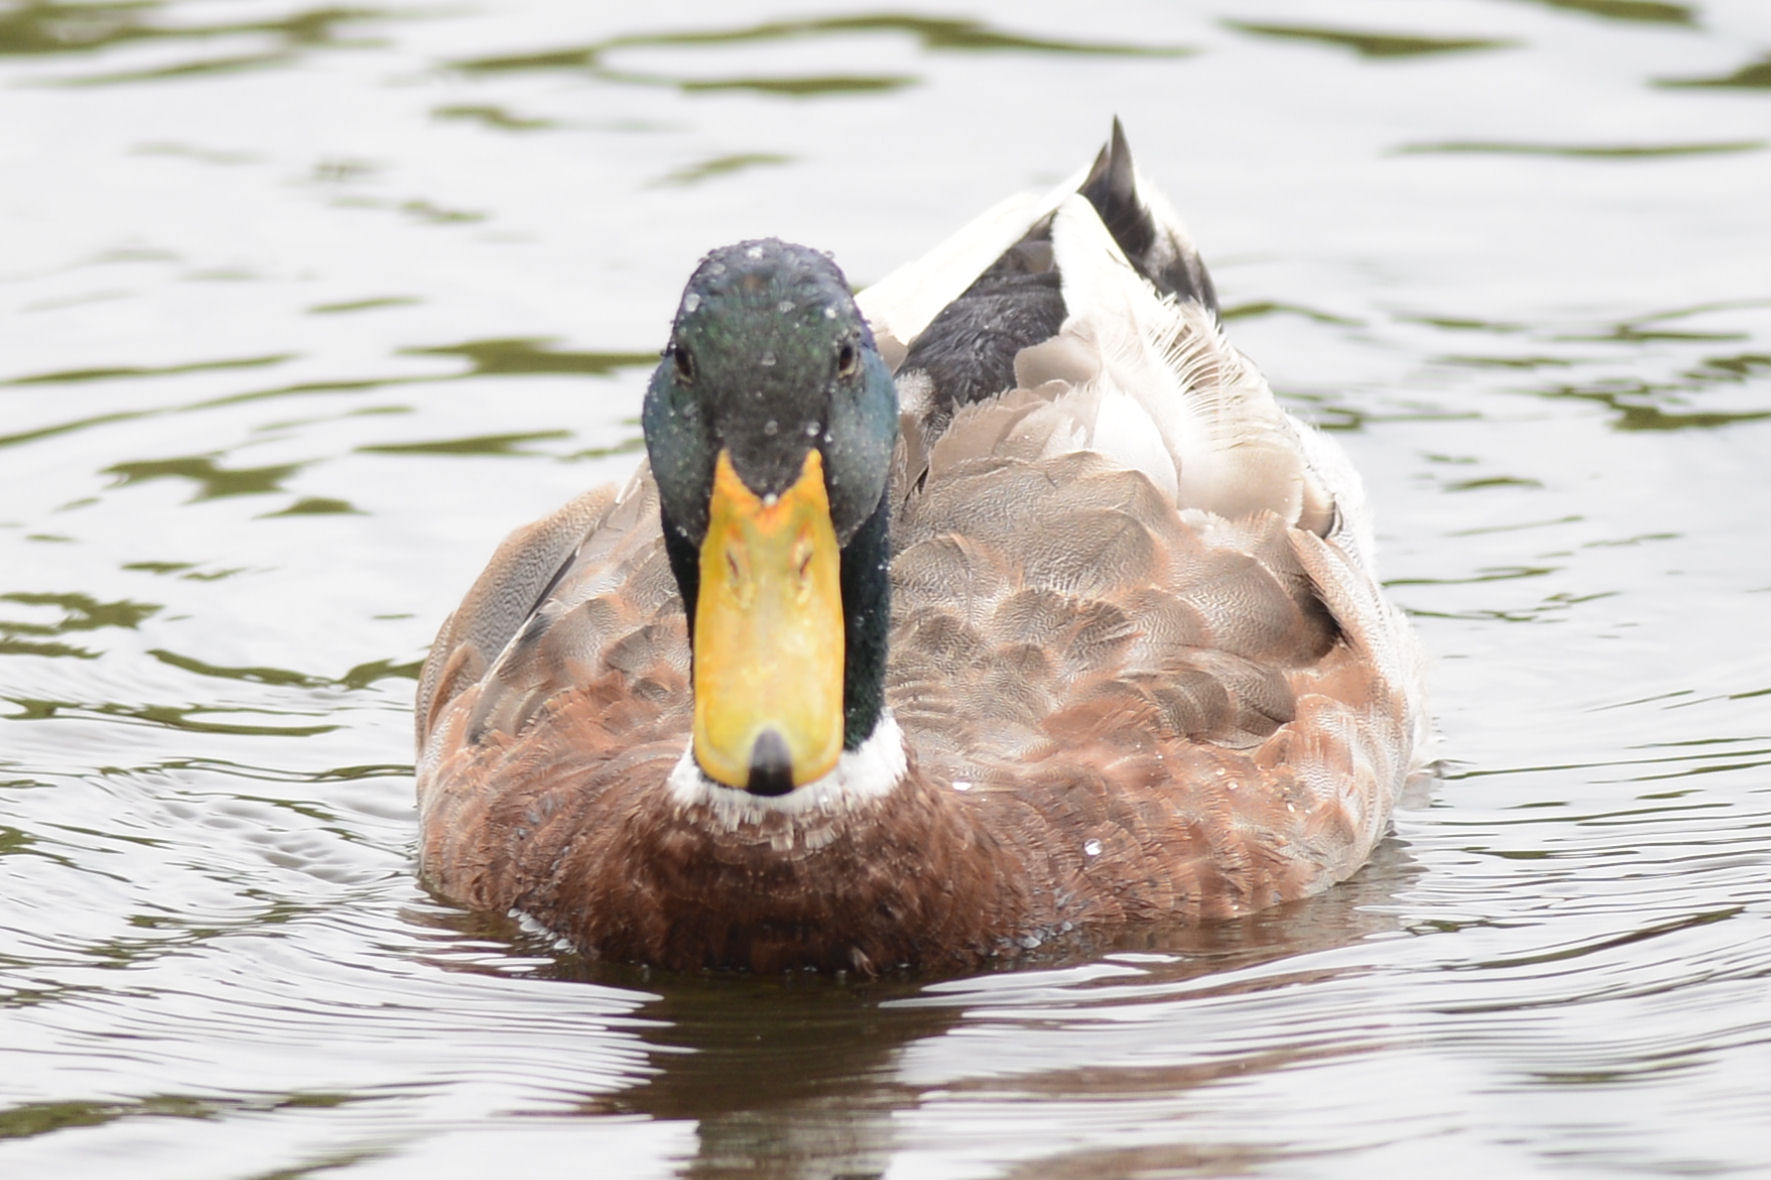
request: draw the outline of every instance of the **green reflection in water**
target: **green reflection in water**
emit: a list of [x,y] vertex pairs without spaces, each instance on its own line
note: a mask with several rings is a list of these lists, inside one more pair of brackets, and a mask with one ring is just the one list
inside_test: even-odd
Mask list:
[[311,515],[363,514],[362,510],[342,499],[319,497],[305,497],[279,511],[263,514],[262,518],[268,518]]
[[1279,315],[1295,315],[1317,323],[1337,326],[1364,327],[1364,321],[1315,309],[1299,304],[1266,300],[1250,302],[1223,309],[1219,317],[1225,321],[1262,318]]
[[469,376],[531,374],[571,374],[606,375],[627,367],[656,365],[659,356],[658,352],[567,352],[548,349],[545,341],[534,337],[475,341],[452,345],[401,350],[403,355],[461,357],[471,362],[473,367]]
[[159,575],[178,575],[184,580],[206,582],[217,581],[246,572],[249,567],[227,567],[216,570],[200,570],[194,562],[141,561],[122,564],[121,568],[128,571],[144,572]]
[[1561,385],[1533,392],[1546,398],[1588,401],[1607,407],[1615,413],[1614,426],[1624,431],[1699,429],[1715,428],[1741,423],[1771,419],[1771,410],[1733,411],[1683,411],[1663,408],[1653,400],[1669,388],[1633,379],[1612,379],[1587,386]]
[[606,81],[634,85],[669,87],[688,93],[740,91],[799,98],[861,93],[883,93],[904,89],[916,84],[920,79],[910,75],[849,75],[769,76],[699,79],[598,69],[595,74]]
[[187,479],[199,485],[192,502],[227,497],[283,492],[282,482],[307,465],[300,463],[250,468],[222,468],[209,456],[193,456],[173,459],[121,463],[105,468],[104,472],[118,477],[115,487],[169,478]]
[[927,51],[989,52],[1007,51],[1135,57],[1178,57],[1194,52],[1190,47],[1136,44],[1124,42],[1092,42],[1038,37],[1005,32],[977,20],[882,13],[774,21],[723,30],[685,30],[654,34],[624,35],[576,48],[466,60],[454,63],[457,68],[478,72],[549,69],[585,69],[597,67],[607,52],[625,48],[713,46],[858,34],[909,34]]
[[524,443],[556,440],[571,437],[568,430],[547,431],[477,436],[463,438],[409,443],[395,443],[366,445],[355,448],[358,453],[390,454],[513,456],[531,456],[539,453],[522,447]]
[[1618,538],[1603,538],[1585,542],[1580,545],[1581,549],[1634,547],[1650,542],[1676,540],[1685,534],[1675,532],[1649,532]]
[[[203,400],[178,408],[182,411],[194,411],[231,406],[262,400],[304,396],[312,394],[356,393],[403,385],[423,384],[435,379],[424,377],[387,377],[360,379],[304,382]],[[380,407],[378,412],[395,413],[409,412],[407,407]]]
[[502,107],[491,105],[451,105],[434,108],[430,114],[437,120],[474,122],[498,130],[521,132],[548,129],[558,125],[555,121],[543,118],[516,116]]
[[[181,158],[222,166],[237,166],[261,162],[261,157],[250,153],[237,151],[213,150],[174,141],[153,141],[140,144],[131,149],[130,154],[140,156]],[[176,257],[168,256],[165,260],[176,261]]]
[[155,31],[137,22],[137,15],[155,6],[138,0],[120,3],[91,3],[73,4],[28,0],[0,13],[0,55],[52,54],[84,51],[157,35]]
[[1476,141],[1459,141],[1406,145],[1394,150],[1398,154],[1482,154],[1616,160],[1739,153],[1763,150],[1768,145],[1766,140],[1737,140],[1680,144],[1634,145],[1561,145]]
[[[1474,962],[1472,966],[1487,969],[1503,970],[1561,962],[1727,920],[1747,913],[1747,906],[1736,905],[1640,926],[1625,933],[1584,940],[1546,951],[1500,957]],[[1519,850],[1471,849],[1479,853],[1517,859],[1560,858],[1565,854],[1559,850]],[[1691,810],[1687,808],[1656,808],[1618,813],[1624,815],[1652,815]]]
[[909,34],[917,38],[925,49],[936,51],[1028,51],[1070,54],[1128,56],[1171,56],[1191,52],[1188,48],[1052,39],[1003,32],[976,20],[882,13],[876,14],[767,22],[739,29],[720,31],[690,31],[618,37],[605,43],[608,47],[726,44],[819,35],[884,32]]
[[111,72],[67,79],[62,84],[72,86],[110,86],[212,75],[227,75],[284,64],[293,60],[294,55],[286,51],[211,58],[146,69]]
[[[1692,396],[1726,390],[1762,380],[1771,372],[1771,352],[1738,351],[1688,359],[1685,367],[1669,378],[1650,379],[1633,375],[1567,380],[1547,385],[1515,387],[1515,391],[1549,399],[1589,401],[1615,413],[1614,427],[1624,430],[1706,429],[1771,419],[1771,410],[1761,408],[1762,400],[1743,408],[1694,406]],[[1622,345],[1637,353],[1642,345],[1698,345],[1742,342],[1751,338],[1747,331],[1673,326],[1698,316],[1762,308],[1771,300],[1751,299],[1714,302],[1647,314],[1584,330],[1543,332],[1538,339],[1553,344]],[[1532,352],[1496,356],[1449,354],[1436,357],[1436,363],[1463,367],[1531,371],[1572,368],[1594,364],[1600,354],[1589,349],[1585,356]],[[1517,333],[1531,331],[1520,325],[1494,325],[1438,317],[1400,316],[1404,320],[1445,328]],[[1614,368],[1616,361],[1606,360],[1606,368]]]
[[315,305],[307,309],[308,314],[315,315],[341,314],[380,309],[417,305],[423,301],[419,298],[411,296],[389,296]]
[[334,683],[350,689],[361,689],[385,679],[403,679],[415,682],[419,679],[423,660],[400,661],[381,659],[356,665]]
[[618,455],[638,453],[644,450],[645,444],[643,435],[636,434],[613,445],[589,448],[571,453],[562,457],[566,461],[572,461],[607,458]]
[[1352,49],[1367,58],[1396,58],[1514,47],[1518,42],[1504,39],[1474,38],[1443,38],[1414,35],[1390,34],[1302,25],[1255,23],[1232,20],[1221,22],[1227,27],[1254,35],[1272,38],[1309,41]]
[[[399,211],[418,220],[431,224],[471,224],[485,221],[489,215],[479,211],[450,209],[424,199],[411,199],[398,205]],[[354,199],[350,202],[340,201],[339,204],[367,205],[371,203],[360,199]]]
[[[166,760],[133,768],[129,773],[144,774],[183,771],[218,772],[227,777],[269,782],[310,784],[410,777],[414,772],[414,764],[368,764],[337,767],[314,771],[297,771],[280,768],[260,766],[223,759],[201,758],[181,758]],[[289,801],[272,798],[269,802],[281,806],[289,806]]]
[[264,356],[193,362],[166,366],[123,366],[59,371],[23,376],[0,381],[0,385],[24,386],[42,384],[63,384],[127,378],[174,376],[214,371],[272,366],[294,359],[294,354],[276,354]]
[[1568,368],[1576,362],[1568,358],[1539,355],[1528,355],[1504,357],[1451,354],[1439,358],[1437,363],[1474,368],[1496,368],[1526,370],[1545,368]]
[[1467,576],[1439,578],[1408,578],[1386,579],[1383,584],[1387,587],[1428,586],[1452,586],[1477,585],[1544,577],[1561,571],[1561,566],[1514,566],[1510,567],[1485,567]]
[[1414,323],[1455,331],[1469,331],[1509,335],[1526,331],[1526,325],[1455,316],[1416,314],[1399,314],[1395,318],[1401,322]]
[[234,71],[289,61],[301,50],[320,48],[361,48],[379,43],[343,35],[342,26],[390,18],[388,12],[340,7],[311,8],[268,19],[204,24],[199,23],[157,24],[148,19],[167,7],[147,0],[102,3],[60,3],[53,0],[28,0],[0,12],[0,56],[61,55],[93,52],[133,42],[154,41],[180,43],[232,36],[270,37],[278,44],[274,49],[258,53],[220,57],[133,71],[67,79],[67,83],[94,85]]
[[385,658],[357,665],[338,678],[303,673],[292,670],[265,666],[230,666],[218,665],[164,649],[152,649],[147,654],[164,664],[201,676],[279,686],[289,686],[313,689],[333,687],[360,690],[386,679],[418,680],[423,661],[398,661]]
[[212,664],[163,649],[152,649],[147,654],[167,665],[205,676],[280,686],[319,687],[329,683],[324,678],[312,676],[290,670],[261,666],[230,667]]
[[1750,339],[1747,333],[1734,331],[1720,332],[1687,331],[1641,327],[1634,323],[1622,323],[1600,333],[1577,333],[1554,336],[1550,339],[1563,342],[1602,343],[1677,342],[1732,342]]
[[1526,477],[1496,476],[1446,483],[1442,489],[1448,492],[1455,492],[1479,490],[1501,487],[1538,488],[1545,486],[1541,481]]
[[1685,375],[1693,381],[1703,385],[1743,382],[1756,376],[1760,370],[1771,369],[1771,354],[1759,353],[1744,353],[1738,355],[1706,358],[1697,369],[1688,371]]
[[1656,23],[1695,26],[1696,22],[1692,8],[1686,5],[1655,0],[1526,0],[1553,9],[1581,12],[1608,19],[1641,23]]
[[52,593],[11,592],[0,595],[0,602],[10,602],[28,606],[51,606],[60,608],[65,614],[59,622],[48,624],[0,621],[0,629],[14,634],[59,635],[108,627],[134,629],[143,621],[162,610],[161,605],[128,600],[102,601],[82,593]]
[[[468,371],[450,376],[464,379],[484,375],[559,374],[603,376],[625,368],[656,365],[658,352],[576,352],[551,350],[543,339],[523,338],[470,341],[458,344],[400,350],[400,356],[462,357],[472,364]],[[166,414],[209,410],[264,400],[324,394],[354,394],[398,386],[430,384],[440,379],[435,376],[400,376],[303,382],[212,397],[178,406],[107,412],[0,435],[0,449],[34,443],[53,437]],[[216,467],[213,457],[190,457],[151,463],[125,463],[106,471],[124,477],[120,483],[175,476],[195,479],[205,487],[198,499],[281,490],[274,486],[252,486],[253,470],[230,471]],[[166,366],[126,366],[60,371],[0,380],[0,387],[172,376],[216,370],[271,366],[294,358],[291,354],[231,359]],[[312,313],[352,311],[418,301],[392,298],[313,307]],[[316,499],[300,510],[305,513],[352,510],[342,502]],[[391,414],[411,412],[407,406],[372,406],[353,412]],[[279,479],[304,465],[257,470]]]
[[205,714],[253,714],[267,716],[292,716],[296,714],[235,706],[171,705],[127,705],[116,703],[92,705],[69,701],[20,697],[4,699],[18,709],[16,713],[0,716],[0,720],[33,722],[65,718],[115,718],[188,733],[238,736],[306,737],[334,732],[341,727],[333,724],[281,726],[207,721],[200,719]]
[[[67,1101],[18,1104],[0,1112],[0,1140],[29,1138],[70,1128],[97,1126],[124,1119],[143,1117],[198,1119],[212,1119],[229,1113],[264,1113],[292,1109],[330,1108],[372,1100],[364,1096],[325,1092],[300,1092],[291,1094],[222,1098],[172,1094],[154,1095],[127,1101]],[[276,1175],[296,1175],[293,1171]]]
[[792,162],[793,157],[776,153],[738,153],[719,156],[693,164],[668,174],[658,181],[657,185],[685,187],[710,179],[758,167],[783,165]]
[[[0,634],[0,655],[27,655],[54,658],[66,658],[95,659],[101,653],[59,642],[26,640]],[[0,624],[0,632],[6,629],[6,624]]]
[[1731,74],[1710,78],[1682,79],[1668,79],[1659,81],[1659,85],[1672,88],[1724,88],[1771,89],[1771,55],[1742,67]]
[[[917,77],[906,75],[826,75],[787,77],[748,77],[713,79],[658,80],[665,84],[674,85],[686,93],[741,91],[796,97],[807,97],[851,93],[883,93],[907,88],[918,81]],[[639,76],[609,76],[614,80],[642,81]]]

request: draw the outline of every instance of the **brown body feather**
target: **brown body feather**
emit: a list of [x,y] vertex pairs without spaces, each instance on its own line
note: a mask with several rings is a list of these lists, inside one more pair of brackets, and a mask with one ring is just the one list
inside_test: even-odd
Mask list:
[[[1219,919],[1310,894],[1354,872],[1386,829],[1396,793],[1425,755],[1418,659],[1407,624],[1377,589],[1358,479],[1334,446],[1287,416],[1256,371],[1222,338],[1204,269],[1167,205],[1145,191],[1118,132],[1089,175],[1043,202],[1006,204],[858,299],[894,366],[904,414],[891,478],[891,614],[884,698],[902,734],[908,770],[890,789],[807,796],[809,805],[765,806],[737,788],[672,789],[691,730],[690,653],[682,604],[660,529],[658,489],[645,466],[623,492],[593,491],[507,539],[438,637],[422,674],[417,711],[422,868],[443,893],[474,908],[522,911],[592,954],[677,968],[965,969],[1070,935],[1149,921]],[[1014,336],[1011,390],[1002,355],[983,358],[966,342],[979,333]],[[1033,290],[1020,320],[991,320],[1010,291]]]
[[876,969],[901,962],[958,969],[1038,945],[1055,935],[1140,921],[1226,917],[1311,893],[1353,872],[1382,833],[1408,750],[1407,685],[1390,683],[1368,643],[1390,627],[1376,592],[1325,598],[1318,579],[1349,577],[1338,548],[1268,513],[1214,525],[1209,540],[1139,475],[1083,452],[1046,460],[966,459],[903,500],[896,530],[888,698],[912,757],[906,782],[890,796],[799,819],[777,814],[736,828],[673,800],[662,784],[687,745],[691,707],[685,625],[658,531],[655,494],[644,471],[621,498],[595,491],[508,540],[440,636],[425,670],[419,703],[424,870],[444,893],[478,909],[521,910],[591,953],[676,967]]

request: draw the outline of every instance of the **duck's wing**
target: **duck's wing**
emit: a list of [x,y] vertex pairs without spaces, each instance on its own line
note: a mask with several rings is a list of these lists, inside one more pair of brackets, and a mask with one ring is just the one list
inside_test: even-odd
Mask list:
[[[1044,425],[1055,449],[1095,449],[1145,473],[1174,503],[1233,517],[1262,506],[1323,533],[1336,501],[1363,503],[1356,476],[1334,447],[1284,413],[1260,374],[1223,336],[1210,275],[1172,206],[1136,168],[1117,120],[1111,138],[1090,169],[1041,199],[1000,205],[934,251],[861,294],[858,302],[882,330],[904,342],[897,371],[912,480],[919,478],[933,450],[945,437],[949,451],[993,445],[991,430],[975,418],[964,439],[949,432],[956,415],[981,405],[999,422],[1013,416],[1021,442]],[[1050,408],[1024,421],[1038,402]]]
[[680,600],[659,530],[657,492],[644,463],[622,491],[607,486],[582,495],[541,520],[515,531],[502,543],[457,610],[444,622],[421,673],[415,721],[423,771],[494,734],[518,735],[545,701],[564,690],[617,676],[624,692],[656,705],[680,708],[687,702],[688,648]]
[[[1034,221],[907,344],[898,376],[906,398],[893,566],[892,705],[929,773],[1024,796],[1031,784],[1098,784],[1090,808],[1154,806],[1162,814],[1125,820],[1128,838],[1183,858],[1196,830],[1200,871],[1234,870],[1289,897],[1327,883],[1362,863],[1423,743],[1419,663],[1407,624],[1377,590],[1362,488],[1336,444],[1287,414],[1257,370],[1223,336],[1210,279],[1166,203],[1135,173],[1117,135],[1103,162]],[[1084,807],[1090,791],[1064,789],[1062,808]]]

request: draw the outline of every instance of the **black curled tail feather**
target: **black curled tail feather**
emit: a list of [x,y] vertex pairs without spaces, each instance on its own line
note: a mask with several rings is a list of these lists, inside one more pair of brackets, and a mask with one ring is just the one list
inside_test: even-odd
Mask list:
[[1102,148],[1079,191],[1092,203],[1111,235],[1137,270],[1161,292],[1183,300],[1195,300],[1216,314],[1219,309],[1214,285],[1193,244],[1175,227],[1160,221],[1137,192],[1136,173],[1122,123],[1115,117],[1109,142]]

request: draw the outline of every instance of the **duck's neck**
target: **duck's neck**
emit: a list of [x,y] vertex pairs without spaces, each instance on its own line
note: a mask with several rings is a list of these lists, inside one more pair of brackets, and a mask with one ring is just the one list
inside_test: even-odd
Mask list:
[[[892,492],[888,486],[874,510],[840,552],[840,581],[845,625],[844,696],[844,752],[858,752],[879,727],[884,715],[888,633],[890,628],[890,533]],[[700,546],[663,511],[661,519],[668,557],[683,600],[691,643],[695,632],[695,614],[700,582]]]
[[884,716],[888,634],[890,627],[890,506],[892,494],[889,484],[875,509],[841,552],[840,579],[845,621],[845,662],[844,669],[845,751],[858,751],[875,734]]

